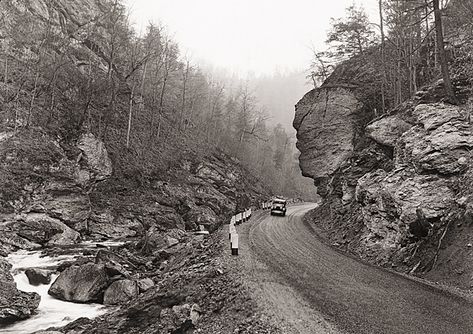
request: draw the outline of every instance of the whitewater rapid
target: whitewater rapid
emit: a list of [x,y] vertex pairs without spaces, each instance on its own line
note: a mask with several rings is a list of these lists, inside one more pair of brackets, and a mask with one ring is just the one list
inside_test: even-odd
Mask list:
[[42,297],[36,314],[28,319],[16,322],[5,327],[0,327],[0,334],[24,334],[31,333],[51,327],[58,327],[63,326],[81,317],[93,318],[103,314],[108,310],[101,304],[81,304],[62,301],[51,297],[48,293],[49,288],[58,275],[52,275],[51,284],[35,286],[30,284],[24,271],[29,268],[51,269],[56,267],[63,262],[72,260],[76,257],[73,255],[62,255],[53,257],[47,256],[41,256],[41,251],[19,251],[8,255],[7,260],[12,266],[12,273],[18,289],[27,292],[36,292]]

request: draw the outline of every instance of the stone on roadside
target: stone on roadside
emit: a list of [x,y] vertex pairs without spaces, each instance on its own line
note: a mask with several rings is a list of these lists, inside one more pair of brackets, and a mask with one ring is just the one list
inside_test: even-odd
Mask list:
[[193,324],[196,325],[198,324],[199,319],[202,312],[201,308],[197,304],[193,304],[190,311],[190,318]]

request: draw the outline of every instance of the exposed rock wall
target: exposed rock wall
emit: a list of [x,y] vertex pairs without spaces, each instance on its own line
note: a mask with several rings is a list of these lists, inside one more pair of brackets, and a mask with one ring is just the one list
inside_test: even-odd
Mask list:
[[[465,241],[465,234],[473,237],[469,229],[460,233],[456,227],[463,226],[473,199],[467,187],[462,187],[459,183],[471,184],[473,129],[470,119],[471,109],[466,105],[460,107],[439,103],[418,104],[422,99],[407,103],[383,117],[376,118],[368,111],[356,89],[342,89],[323,86],[317,90],[310,92],[297,104],[294,125],[297,131],[298,147],[301,151],[300,165],[305,175],[313,177],[325,200],[319,210],[314,213],[313,218],[320,232],[341,248],[356,253],[366,260],[385,266],[393,266],[403,271],[423,274],[452,282],[452,276],[449,263],[453,257],[459,267],[464,268],[471,259],[471,253],[453,251],[472,244]],[[456,277],[454,283],[468,288],[473,282],[470,278],[461,280]],[[462,269],[462,275],[467,276],[471,273]]]
[[[112,2],[107,0],[27,0],[21,1],[7,0],[0,2],[0,18],[2,22],[0,29],[0,33],[6,37],[12,35],[3,33],[5,31],[13,31],[18,28],[19,22],[23,22],[25,29],[32,20],[36,28],[47,27],[56,33],[60,33],[70,38],[77,51],[82,51],[76,53],[73,60],[78,63],[82,60],[80,55],[84,50],[88,50],[104,63],[103,54],[99,48],[93,48],[86,42],[88,39],[86,28],[88,24],[108,11],[112,7]],[[12,41],[7,38],[4,38],[0,41],[0,45],[7,47],[23,47],[26,49],[32,45],[13,45]],[[108,36],[100,25],[99,19],[96,28],[104,37]],[[37,40],[38,44],[42,41]],[[34,30],[32,34],[37,33]]]
[[[22,130],[0,143],[0,154],[3,158],[0,167],[0,178],[4,184],[0,192],[0,219],[3,236],[0,245],[4,250],[10,251],[16,248],[32,248],[42,245],[68,245],[76,243],[82,238],[79,233],[86,225],[91,213],[91,205],[88,193],[95,183],[102,180],[102,176],[110,172],[108,168],[100,168],[86,160],[82,161],[69,159],[64,148],[47,134],[39,129]],[[88,150],[89,155],[94,154],[101,159],[108,160],[108,152],[104,149],[94,151]],[[84,184],[80,174],[89,174],[88,183]],[[90,135],[85,135],[89,140],[98,143],[102,143]]]
[[296,115],[294,121],[294,126],[297,130],[298,146],[301,152],[300,161],[304,175],[316,178],[322,178],[327,177],[334,173],[340,166],[352,153],[354,148],[353,143],[356,131],[353,116],[361,107],[359,102],[350,90],[342,88],[322,88],[309,92],[296,106]]
[[77,243],[81,238],[112,239],[139,236],[146,229],[153,227],[159,231],[174,229],[197,230],[201,224],[208,230],[213,230],[240,207],[246,207],[270,193],[240,167],[239,162],[221,153],[204,157],[199,161],[196,156],[173,168],[169,174],[151,181],[149,185],[129,184],[124,180],[113,177],[112,162],[103,143],[91,134],[84,134],[73,147],[64,148],[40,129],[21,131],[13,136],[2,136],[3,140],[0,144],[0,154],[3,158],[0,171],[0,178],[5,182],[0,192],[0,228],[3,232],[0,244],[5,253],[18,248],[33,248],[42,245],[65,245]]
[[349,87],[339,85],[323,87],[309,92],[296,106],[296,112],[293,124],[297,132],[297,147],[302,152],[299,159],[303,175],[315,178],[319,193],[324,196],[330,191],[327,187],[332,177],[347,161],[353,157],[357,141],[363,130],[364,125],[371,116],[369,112]]

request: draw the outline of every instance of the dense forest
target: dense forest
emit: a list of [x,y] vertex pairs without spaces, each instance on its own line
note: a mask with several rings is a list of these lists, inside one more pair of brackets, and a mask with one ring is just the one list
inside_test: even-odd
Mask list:
[[[179,46],[159,24],[149,24],[143,35],[138,35],[131,25],[126,7],[121,1],[103,1],[100,10],[72,26],[65,23],[62,27],[45,20],[40,26],[32,16],[3,14],[2,19],[0,94],[2,100],[0,114],[2,127],[17,131],[25,128],[40,127],[65,142],[75,141],[80,133],[89,132],[104,140],[113,157],[115,174],[132,178],[144,183],[150,177],[161,177],[185,155],[203,156],[217,149],[238,158],[246,168],[272,188],[273,192],[295,197],[314,195],[313,182],[302,177],[299,170],[293,136],[284,126],[275,123],[268,108],[256,98],[257,82],[216,75],[200,68],[180,53]],[[285,120],[293,117],[289,108]]]
[[[350,59],[364,63],[371,67],[364,72],[365,78],[370,76],[371,86],[365,88],[370,92],[365,95],[376,96],[371,106],[380,115],[397,106],[414,96],[423,87],[441,78],[450,102],[455,104],[459,102],[456,95],[469,84],[467,78],[471,77],[471,52],[468,41],[471,37],[473,3],[468,0],[434,1],[422,0],[405,1],[393,0],[379,0],[379,24],[371,22],[363,8],[353,5],[347,8],[345,17],[331,20],[331,30],[327,34],[327,50],[313,50],[313,58],[307,78],[317,87],[323,83],[333,72],[336,66]],[[364,80],[358,76],[353,81]]]

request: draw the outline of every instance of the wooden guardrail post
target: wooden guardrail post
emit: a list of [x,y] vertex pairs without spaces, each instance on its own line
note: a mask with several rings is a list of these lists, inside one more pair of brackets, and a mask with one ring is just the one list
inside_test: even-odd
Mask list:
[[232,225],[230,228],[229,235],[230,243],[231,249],[232,247],[232,235],[237,234],[237,232],[235,226]]
[[239,225],[241,222],[242,218],[242,214],[240,213],[239,212],[236,216],[235,221],[236,221],[236,225]]
[[237,256],[238,254],[238,235],[237,233],[233,233],[231,236],[231,253],[233,256]]
[[235,229],[235,233],[236,232],[234,224],[235,224],[235,217],[234,215],[231,219],[229,226],[229,239],[231,242],[231,235]]

